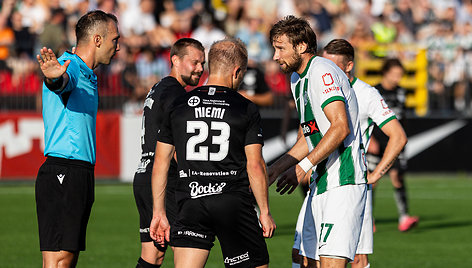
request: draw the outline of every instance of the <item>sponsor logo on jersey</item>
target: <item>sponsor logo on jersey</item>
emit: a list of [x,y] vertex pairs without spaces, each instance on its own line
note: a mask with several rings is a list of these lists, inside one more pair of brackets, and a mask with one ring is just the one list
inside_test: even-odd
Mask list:
[[301,124],[301,125],[303,132],[304,136],[309,136],[316,133],[320,132],[318,127],[317,126],[315,119],[308,121]]
[[151,159],[141,159],[140,163],[138,164],[137,173],[145,173],[146,171],[147,166],[148,166],[151,161]]
[[188,176],[187,172],[186,174],[184,170],[180,170],[179,173],[179,177],[182,178],[188,177]]
[[331,86],[333,87],[329,87],[325,89],[321,92],[323,92],[323,94],[327,94],[333,91],[339,91],[340,89],[340,88],[336,86]]
[[188,104],[190,107],[194,107],[200,104],[200,98],[197,96],[193,96],[188,99]]
[[325,86],[329,86],[333,84],[334,82],[333,78],[332,77],[331,73],[324,73],[326,74],[322,75],[322,79]]
[[203,99],[202,102],[202,104],[207,105],[214,105],[225,106],[229,106],[231,105],[224,100],[214,99]]
[[234,265],[238,264],[245,261],[249,260],[249,253],[247,252],[241,255],[230,258],[231,257],[226,257],[224,261],[225,264]]
[[148,99],[147,97],[144,103],[144,108],[147,107],[151,109],[152,109],[152,108],[154,101],[153,99],[148,97]]
[[191,188],[190,195],[192,199],[194,199],[205,196],[219,194],[223,193],[223,189],[226,185],[226,183],[225,182],[212,184],[212,183],[207,184],[209,185],[200,185],[198,182],[194,181],[189,184],[190,190]]
[[384,109],[389,109],[389,108],[384,99],[381,99],[380,101],[383,108]]

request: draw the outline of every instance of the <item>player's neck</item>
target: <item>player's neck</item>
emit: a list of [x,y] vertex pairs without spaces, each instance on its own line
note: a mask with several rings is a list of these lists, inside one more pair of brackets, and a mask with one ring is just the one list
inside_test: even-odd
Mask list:
[[310,62],[311,58],[315,56],[315,55],[308,53],[303,53],[305,54],[301,54],[302,62],[298,70],[296,70],[296,74],[297,73],[300,75],[304,72],[307,67],[308,63]]
[[208,82],[206,83],[207,85],[220,86],[225,87],[232,88],[231,77],[230,75],[224,76],[220,75],[210,74],[208,78]]
[[381,83],[382,88],[386,90],[394,90],[396,87],[396,85],[385,80],[382,80]]
[[185,88],[187,85],[183,80],[181,76],[181,75],[178,74],[176,70],[172,68],[170,73],[169,76],[174,77],[182,86],[183,87]]
[[87,46],[83,46],[77,45],[75,52],[76,55],[81,58],[88,67],[93,70],[99,66],[99,65],[95,60],[95,54],[94,49],[92,49]]

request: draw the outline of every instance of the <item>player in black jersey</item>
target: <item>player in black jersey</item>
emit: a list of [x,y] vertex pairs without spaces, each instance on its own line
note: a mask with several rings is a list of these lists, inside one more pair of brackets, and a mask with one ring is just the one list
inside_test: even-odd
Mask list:
[[[375,86],[384,99],[387,104],[395,113],[401,124],[405,129],[405,114],[406,108],[405,104],[406,98],[406,90],[398,85],[404,73],[404,69],[400,61],[395,58],[385,60],[382,69],[382,82]],[[399,215],[399,220],[398,229],[403,232],[407,231],[417,225],[419,220],[418,217],[409,215],[405,181],[404,176],[407,166],[407,160],[403,150],[388,173],[394,188],[394,195]],[[375,127],[373,133],[369,150],[373,155],[369,153],[367,158],[372,159],[376,162],[382,157],[388,142],[388,137],[377,127]],[[371,167],[368,169],[375,168],[375,166]]]
[[[204,267],[216,235],[220,242],[226,267],[267,267],[269,259],[264,237],[271,237],[276,227],[269,210],[266,166],[262,156],[263,137],[261,133],[260,116],[256,105],[236,92],[247,66],[247,50],[240,40],[226,39],[214,43],[209,52],[209,72],[208,85],[197,88],[176,100],[166,114],[167,118],[158,136],[152,182],[154,203],[153,218],[150,229],[151,237],[162,245],[167,239],[174,248],[174,267]],[[166,184],[168,180],[166,175],[175,150],[177,157],[179,177],[175,195],[179,210],[174,224],[170,229],[164,205]],[[249,184],[261,211],[259,222],[250,198]]]
[[[200,42],[194,39],[188,38],[182,38],[175,42],[171,49],[170,55],[171,65],[171,71],[169,75],[154,85],[146,97],[142,122],[142,134],[141,138],[142,154],[141,160],[135,175],[133,183],[134,196],[140,217],[140,226],[141,256],[138,260],[137,267],[159,267],[162,263],[167,246],[167,244],[161,245],[153,242],[149,235],[149,228],[152,217],[152,204],[151,177],[154,160],[154,155],[157,139],[157,135],[163,122],[165,112],[176,98],[186,93],[184,87],[188,85],[196,86],[203,72],[203,67],[205,60],[204,48]],[[167,194],[166,207],[169,220],[172,223],[177,212],[177,207],[174,196],[176,177],[177,179],[177,164],[173,158],[168,173],[169,180],[167,186]]]

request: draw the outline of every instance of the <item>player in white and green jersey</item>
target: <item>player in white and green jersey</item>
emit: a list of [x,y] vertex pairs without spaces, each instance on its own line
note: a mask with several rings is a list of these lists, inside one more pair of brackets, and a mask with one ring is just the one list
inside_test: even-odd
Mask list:
[[[407,138],[405,133],[394,112],[390,109],[385,101],[379,93],[378,90],[355,77],[351,74],[354,64],[354,49],[350,43],[343,39],[334,39],[324,48],[323,57],[330,59],[344,71],[348,77],[354,90],[358,100],[359,112],[359,117],[363,142],[368,149],[370,139],[375,123],[389,138],[387,148],[383,157],[378,165],[368,176],[369,183],[374,183],[380,179],[388,170],[393,164],[407,142]],[[350,267],[369,267],[367,254],[373,254],[373,230],[372,207],[372,194],[371,187],[369,187],[360,241],[357,249],[355,261]]]
[[318,241],[308,246],[320,256],[321,267],[345,267],[348,261],[353,260],[359,239],[367,192],[366,181],[366,169],[358,116],[358,106],[356,97],[344,72],[331,61],[315,56],[316,48],[316,36],[307,21],[292,16],[288,16],[274,25],[270,32],[270,39],[275,49],[274,58],[280,65],[283,72],[293,73],[291,79],[292,91],[301,123],[300,130],[305,137],[299,139],[289,152],[276,161],[269,169],[270,181],[274,181],[280,173],[277,189],[282,194],[288,191],[292,192],[308,171],[312,171],[310,188],[313,198],[310,207],[312,208]]

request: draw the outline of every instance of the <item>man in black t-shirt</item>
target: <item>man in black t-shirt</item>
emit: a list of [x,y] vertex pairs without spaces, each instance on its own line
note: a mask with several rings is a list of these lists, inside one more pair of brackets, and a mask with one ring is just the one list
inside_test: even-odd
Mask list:
[[[151,177],[154,160],[154,153],[156,145],[158,133],[164,120],[164,116],[165,112],[176,98],[186,93],[184,87],[188,85],[193,86],[197,85],[203,72],[203,67],[205,60],[204,48],[200,42],[196,40],[188,38],[182,38],[175,42],[171,49],[170,57],[171,63],[171,73],[153,86],[146,98],[144,105],[144,112],[142,122],[142,134],[141,138],[142,154],[140,162],[134,178],[133,185],[134,195],[140,218],[141,257],[139,258],[137,267],[159,267],[162,263],[167,246],[167,244],[161,245],[154,243],[149,235],[149,228],[152,217],[152,204]],[[167,191],[166,208],[168,217],[171,224],[174,220],[177,209],[174,196],[175,187],[177,176],[177,163],[173,158],[168,173],[169,180],[166,191]]]
[[[394,111],[403,128],[405,128],[405,118],[406,108],[405,104],[406,98],[406,90],[398,85],[404,73],[404,69],[400,61],[395,58],[385,60],[382,69],[382,81],[376,87],[390,109]],[[418,224],[418,217],[409,215],[408,200],[406,190],[406,185],[404,176],[407,166],[407,160],[403,150],[388,173],[394,188],[394,195],[399,217],[398,230],[404,232],[409,230]],[[384,152],[388,142],[388,137],[376,126],[373,132],[370,145],[368,149],[368,160],[372,160],[373,163],[378,163]],[[375,169],[375,164],[371,167],[369,162],[369,170]]]
[[[214,43],[209,52],[209,72],[208,85],[200,87],[178,98],[166,112],[166,119],[158,136],[156,151],[156,164],[153,169],[152,183],[154,203],[153,218],[150,229],[151,237],[162,245],[167,239],[174,248],[174,263],[176,267],[204,267],[216,235],[221,243],[225,267],[267,267],[269,259],[264,237],[271,237],[276,226],[269,212],[266,166],[262,156],[263,138],[261,132],[259,112],[255,104],[246,99],[236,92],[247,66],[247,52],[240,40],[227,39]],[[179,209],[174,223],[170,229],[164,205],[166,191],[167,171],[175,150],[177,157],[179,177],[175,194]],[[249,185],[251,188],[261,212],[259,217],[261,228],[250,198]]]

